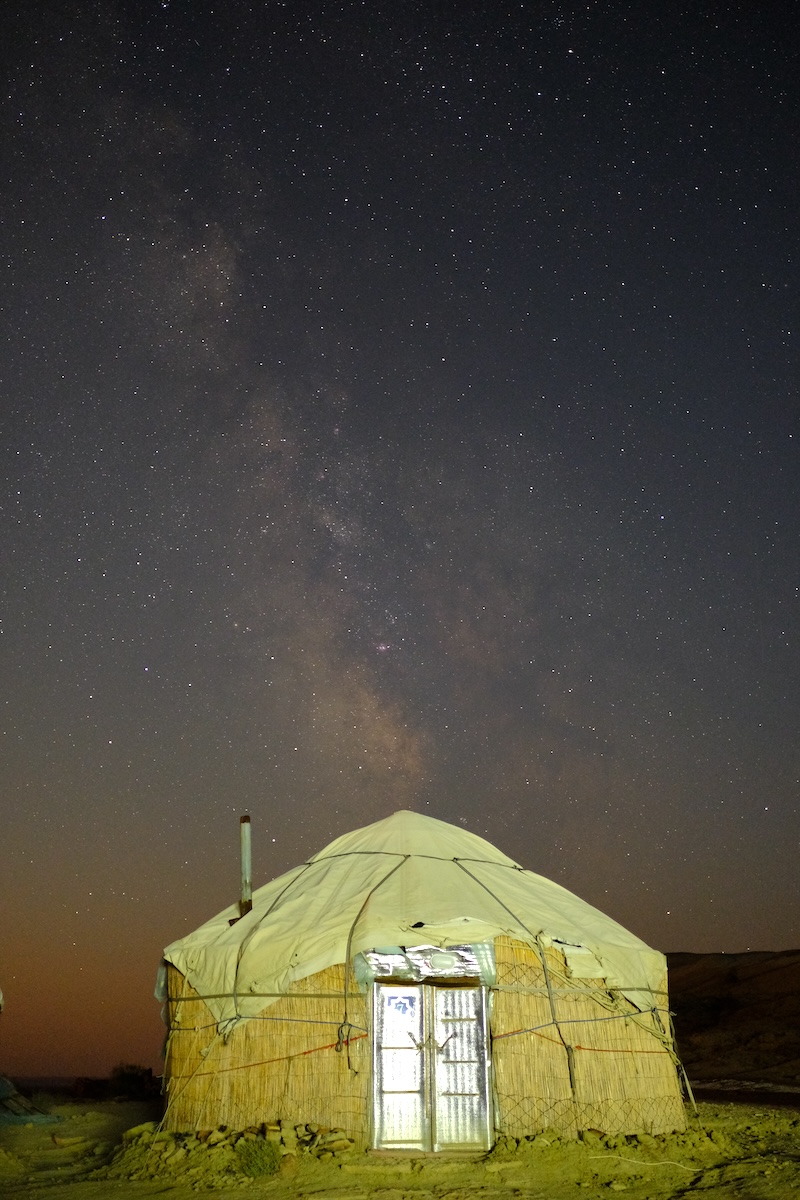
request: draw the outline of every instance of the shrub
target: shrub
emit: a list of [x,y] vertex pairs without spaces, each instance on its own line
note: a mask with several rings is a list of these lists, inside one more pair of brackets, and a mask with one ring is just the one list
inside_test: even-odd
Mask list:
[[112,1069],[108,1086],[113,1096],[120,1096],[133,1100],[144,1100],[158,1095],[159,1089],[158,1081],[153,1077],[152,1070],[135,1064],[120,1064]]
[[280,1152],[279,1147],[276,1143],[260,1138],[255,1139],[241,1138],[236,1146],[240,1172],[250,1177],[268,1176],[277,1173],[280,1163]]

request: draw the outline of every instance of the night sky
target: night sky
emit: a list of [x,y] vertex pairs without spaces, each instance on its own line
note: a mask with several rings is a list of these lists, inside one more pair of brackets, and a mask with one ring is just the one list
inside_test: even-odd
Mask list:
[[465,826],[530,868],[563,884],[661,950],[785,949],[799,945],[798,654],[800,42],[795,3],[477,2],[115,0],[51,2],[4,11],[0,271],[0,617],[0,890],[1,1075],[102,1075],[122,1061],[159,1067],[163,1029],[152,990],[162,948],[238,897],[238,815],[252,813],[255,885],[299,863],[339,834],[407,807]]

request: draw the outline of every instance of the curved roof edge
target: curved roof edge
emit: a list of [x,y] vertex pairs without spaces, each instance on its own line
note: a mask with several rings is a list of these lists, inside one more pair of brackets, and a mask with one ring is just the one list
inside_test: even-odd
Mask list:
[[253,892],[253,910],[240,920],[236,904],[169,946],[163,954],[204,997],[218,1021],[254,1016],[300,980],[350,958],[362,950],[429,944],[443,946],[485,941],[504,934],[535,945],[556,942],[572,948],[583,947],[601,964],[608,987],[620,990],[639,1008],[651,1007],[665,975],[665,957],[608,916],[553,881],[526,870],[483,838],[425,814],[403,811],[340,836],[306,862]]

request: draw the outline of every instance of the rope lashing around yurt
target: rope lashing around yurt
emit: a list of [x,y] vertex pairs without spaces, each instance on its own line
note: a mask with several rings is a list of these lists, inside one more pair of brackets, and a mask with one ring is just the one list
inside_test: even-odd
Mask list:
[[[659,1014],[664,1011],[671,1023],[671,1016],[668,1009],[653,1005],[646,1013],[623,1008],[619,994],[615,991],[592,988],[590,992],[592,1000],[614,1014],[611,1018],[585,1018],[586,1023],[604,1020],[628,1020],[657,1040],[686,1079],[685,1070],[674,1048],[674,1029],[671,1035],[665,1030]],[[549,972],[566,984],[571,983],[558,970],[550,965]],[[647,1014],[653,1017],[653,1024],[646,1024],[644,1019]],[[570,1019],[562,1019],[560,1024],[570,1024]],[[551,987],[550,995],[556,994]],[[686,1078],[687,1088],[692,1095]],[[645,1052],[641,1053],[662,1053],[660,1052]],[[543,960],[546,976],[547,971]],[[573,990],[570,985],[567,990]]]
[[[551,1021],[541,1025],[519,1029],[492,1035],[495,1041],[526,1034],[538,1034],[542,1030],[556,1027],[557,1024],[566,1025],[576,1024],[581,1025],[599,1024],[628,1019],[628,1014],[620,1014],[615,1016],[590,1018],[590,1017],[562,1019],[558,1022]],[[646,1054],[669,1054],[668,1047],[658,1050],[648,1051],[640,1050],[618,1049],[611,1047],[585,1047],[575,1043],[574,1048],[586,1051],[617,1053]],[[554,1042],[556,1039],[546,1039]]]
[[349,1003],[349,980],[352,942],[355,929],[365,911],[370,900],[375,893],[411,856],[405,853],[400,859],[369,891],[349,929],[344,966],[343,1012],[341,1023],[339,1027],[339,1035],[335,1048],[340,1054],[346,1045],[347,1049],[347,1064],[350,1071],[354,1070],[351,1063],[349,1051],[350,1038],[345,1032],[351,1028],[348,1011]]
[[[555,1010],[555,993],[551,983],[553,974],[570,988],[570,981],[548,963],[541,941],[541,932],[535,935],[513,910],[500,899],[492,889],[464,865],[464,861],[455,858],[451,860],[492,897],[528,934],[535,946],[542,965],[548,997],[555,1027],[569,1022],[560,1021]],[[661,1042],[673,1054],[676,1064],[678,1060],[671,1047],[671,1040],[666,1032],[642,1023],[641,1018],[643,1014],[621,1009],[619,997],[610,992],[603,993],[598,989],[592,989],[592,995],[602,1006],[637,1024]],[[509,869],[525,874],[522,868],[515,866]],[[657,1011],[655,1006],[649,1011],[654,1013]]]
[[[259,1061],[242,1063],[234,1066],[217,1068],[213,1071],[201,1071],[197,1069],[188,1076],[172,1075],[173,1078],[190,1080],[197,1078],[221,1075],[268,1065],[280,1062],[287,1062],[321,1052],[333,1049],[338,1049],[338,1042],[333,1042],[325,1045],[312,1048],[292,1054],[275,1057]],[[367,1032],[362,1032],[348,1038],[351,1043],[368,1037]]]
[[[684,1065],[674,1048],[676,1037],[671,1011],[667,1011],[667,1016],[669,1029],[664,1031],[665,1044],[668,1038],[674,1062],[685,1087],[687,1095],[691,1104],[695,1117],[699,1118],[699,1113],[691,1085]],[[656,1013],[655,1017],[660,1023],[660,1019]]]
[[[341,1027],[341,1022],[320,1020],[319,1019],[284,1016],[272,1017],[259,1014],[247,1019],[252,1022],[264,1023],[271,1022],[277,1024],[293,1024],[333,1026],[337,1029],[337,1035]],[[194,1034],[208,1029],[219,1028],[216,1020],[200,1025],[195,1025],[188,1027],[175,1027],[170,1032],[173,1036],[179,1034]],[[367,1030],[362,1026],[354,1025],[348,1022],[349,1029],[358,1031],[359,1035],[366,1034]],[[319,999],[320,995],[309,993],[302,993],[304,999]],[[342,995],[341,991],[332,995],[328,994],[322,998],[331,998],[340,999]]]
[[[464,865],[465,861],[480,862],[485,860],[467,860],[455,858],[451,860],[458,866],[501,907],[527,932],[537,950],[541,954],[539,943],[540,934],[534,935],[528,927],[509,906],[504,903],[490,887]],[[599,989],[592,989],[593,997],[603,1006],[615,1011],[619,1011],[619,1000],[607,991],[603,992]],[[572,991],[574,986],[570,980],[550,964],[548,969],[551,976],[560,980],[566,987],[568,991]],[[505,868],[522,875],[530,874],[524,869],[515,864]],[[490,863],[494,867],[502,867],[506,864]],[[645,991],[649,989],[637,988],[636,991]]]
[[546,955],[541,942],[541,932],[534,934],[512,909],[507,905],[484,883],[459,860],[454,858],[454,863],[491,896],[493,900],[505,910],[520,927],[526,931],[531,939],[531,944],[536,946],[543,969],[553,1024],[563,1045],[567,1059],[570,1086],[574,1099],[577,1099],[574,1060],[571,1046],[567,1042],[560,1028]]
[[577,1101],[577,1088],[575,1072],[574,1049],[564,1036],[559,1021],[555,1003],[546,952],[541,942],[541,933],[536,935],[536,944],[544,974],[553,1023],[564,1047],[567,1058],[569,1081],[573,1099]]
[[311,867],[312,862],[307,862],[299,869],[297,873],[278,894],[273,901],[252,925],[238,947],[232,996],[236,1011],[235,1022],[240,1018],[238,996],[238,980],[241,963],[248,946],[260,926],[272,912],[292,886],[305,875],[306,871]]
[[[553,1028],[557,1024],[563,1025],[576,1024],[585,1025],[633,1019],[636,1015],[627,1012],[605,1017],[560,1018],[557,1023],[552,1021],[532,1027],[528,1027],[493,1035],[493,1040],[501,1040],[509,1037],[527,1034],[538,1034],[542,1029]],[[345,1027],[342,1022],[322,1021],[318,1019],[283,1016],[276,1017],[260,1014],[247,1019],[261,1023],[323,1025],[336,1026],[338,1035]],[[184,1033],[193,1034],[216,1026],[216,1022],[209,1022],[205,1024],[188,1027],[175,1026],[170,1032],[173,1036]],[[316,1000],[323,999],[339,999],[343,997],[343,991],[333,993],[302,993],[304,999]],[[655,1051],[634,1051],[624,1050],[614,1051],[603,1047],[603,1052],[633,1053],[670,1053],[666,1044],[663,1050]],[[349,1037],[350,1042],[366,1034],[366,1030],[348,1021],[346,1027],[351,1030],[359,1030],[357,1037]],[[343,1036],[326,1048],[342,1048],[347,1039]],[[267,993],[263,995],[282,999],[287,993]],[[661,1039],[650,1027],[645,1027],[647,1032]],[[593,1048],[576,1045],[575,1049],[588,1050]],[[503,991],[503,987],[492,987],[489,991]],[[210,997],[198,996],[197,999],[204,1000]],[[651,1009],[651,1013],[658,1013],[658,1009]],[[228,994],[222,992],[221,997],[226,998]],[[264,1061],[280,1061],[273,1059]]]
[[[586,985],[581,988],[582,992],[599,1006],[619,1017],[634,1019],[640,1013],[629,1008],[623,1008],[619,996],[607,988],[601,988],[586,981]],[[566,986],[552,989],[554,996],[571,995],[575,993],[575,983],[560,972],[557,967],[549,963],[551,978],[559,981]],[[546,988],[535,986],[527,987],[516,985],[495,984],[491,990],[499,992],[507,991],[529,995],[546,995]],[[668,1009],[656,1005],[645,1011],[669,1013]],[[651,991],[651,995],[666,996],[666,991]],[[655,1036],[663,1036],[656,1029],[648,1030]],[[637,991],[643,992],[649,989],[637,988]]]
[[[213,1077],[214,1072],[204,1072],[200,1070],[217,1041],[223,1041],[222,1035],[218,1030],[209,1044],[205,1049],[205,1053],[200,1058],[194,1070],[187,1076],[178,1076],[179,1079],[186,1079],[183,1087],[178,1089],[175,1095],[171,1095],[168,1089],[165,1110],[159,1128],[164,1127],[170,1108],[175,1104],[192,1081],[196,1078],[207,1076]],[[211,1081],[207,1086],[210,1090]]]
[[[540,934],[534,934],[512,909],[507,906],[490,888],[465,866],[463,860],[454,857],[452,861],[495,901],[525,931],[531,939],[532,944],[538,945]],[[514,867],[513,869],[524,873],[521,868]]]
[[[248,998],[279,1000],[291,995],[301,995],[315,999],[339,999],[343,993],[340,989],[334,992],[307,993],[303,992],[293,993],[289,991],[272,992],[248,991]],[[196,993],[193,999],[205,1002],[211,1000],[230,999],[235,993],[227,992],[203,993]],[[257,1014],[253,1017],[248,1016],[247,1020],[271,1019],[264,1018]]]
[[[559,1020],[552,983],[550,966],[541,940],[541,932],[534,935],[524,922],[477,876],[458,859],[452,860],[476,883],[482,888],[529,934],[536,949],[542,965],[552,1018],[552,1024],[557,1032],[566,1053],[570,1085],[574,1100],[577,1100],[575,1073],[574,1050],[564,1037],[561,1026],[571,1022]],[[657,1039],[683,1076],[692,1104],[696,1111],[694,1100],[685,1070],[674,1048],[674,1043],[661,1024],[656,1006],[651,1009],[653,1024],[645,1025],[642,1019],[643,1014],[620,1010],[621,1003],[619,997],[609,992],[606,999],[599,993],[597,999],[603,1006],[617,1011],[614,1019],[630,1020]],[[570,982],[557,972],[564,983]],[[513,870],[522,870],[514,866]]]

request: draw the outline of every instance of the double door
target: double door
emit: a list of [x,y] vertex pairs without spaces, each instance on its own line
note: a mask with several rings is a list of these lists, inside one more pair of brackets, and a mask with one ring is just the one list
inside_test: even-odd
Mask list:
[[441,984],[375,984],[373,990],[373,1143],[376,1148],[434,1150],[461,1149],[488,1149],[492,1140],[487,1039],[486,993],[482,987]]

